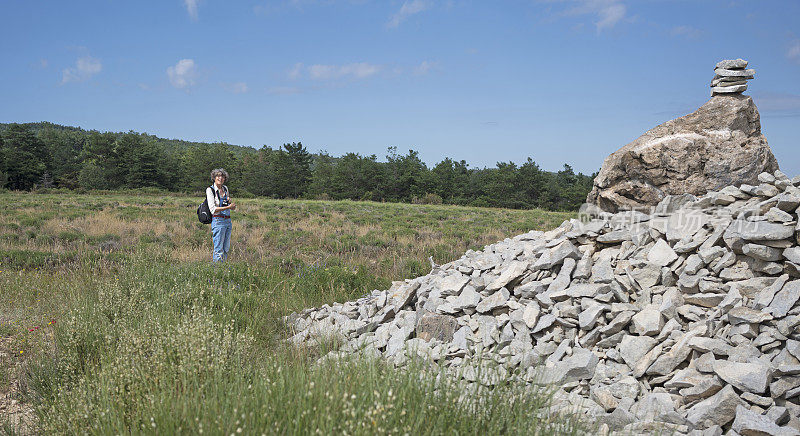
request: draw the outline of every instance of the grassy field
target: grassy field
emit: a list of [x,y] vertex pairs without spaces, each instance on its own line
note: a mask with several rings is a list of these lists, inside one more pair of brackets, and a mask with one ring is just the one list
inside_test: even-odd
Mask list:
[[0,223],[0,433],[95,434],[139,433],[230,434],[401,434],[566,433],[576,430],[574,421],[539,417],[532,412],[546,405],[546,396],[510,385],[466,396],[453,381],[426,371],[396,371],[368,358],[315,366],[318,350],[297,350],[284,345],[288,333],[280,321],[283,315],[308,307],[352,299],[376,289],[387,289],[392,281],[426,274],[430,269],[428,257],[445,264],[469,250],[530,230],[554,228],[572,213],[341,201],[237,199],[229,262],[223,265],[210,264],[210,228],[197,222],[195,211],[199,198],[158,193],[46,194],[0,192],[0,201],[6,206]]

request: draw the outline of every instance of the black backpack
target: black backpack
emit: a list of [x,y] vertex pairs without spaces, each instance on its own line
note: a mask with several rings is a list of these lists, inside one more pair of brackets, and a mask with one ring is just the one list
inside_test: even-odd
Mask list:
[[212,215],[206,198],[202,203],[198,206],[197,211],[198,220],[203,224],[210,224],[212,221]]

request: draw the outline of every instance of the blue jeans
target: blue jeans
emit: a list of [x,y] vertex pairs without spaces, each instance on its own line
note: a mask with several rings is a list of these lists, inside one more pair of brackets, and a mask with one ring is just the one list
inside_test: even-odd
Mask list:
[[231,219],[213,217],[212,220],[211,226],[213,242],[213,248],[212,259],[214,262],[225,261],[230,248],[230,239],[232,226]]

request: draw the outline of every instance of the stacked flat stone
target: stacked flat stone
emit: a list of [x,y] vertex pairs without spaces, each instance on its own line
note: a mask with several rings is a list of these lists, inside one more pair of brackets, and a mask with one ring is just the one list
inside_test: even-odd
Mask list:
[[753,79],[755,73],[755,69],[746,69],[748,62],[742,59],[724,60],[717,63],[715,69],[715,75],[711,83],[711,95],[724,94],[737,94],[741,93],[747,89],[747,80]]
[[689,194],[665,197],[649,215],[641,212],[598,212],[592,220],[570,220],[548,232],[533,231],[466,253],[456,261],[437,266],[426,276],[394,282],[389,290],[376,290],[358,300],[305,310],[284,318],[295,334],[289,340],[299,346],[313,345],[333,337],[343,345],[322,358],[335,360],[359,353],[379,357],[400,368],[420,358],[459,377],[467,388],[509,381],[533,387],[545,384],[556,387],[552,408],[533,412],[550,418],[564,412],[575,413],[600,426],[601,433],[651,434],[655,432],[699,435],[800,435],[800,180],[778,171],[760,174],[756,185],[729,186],[698,198]]

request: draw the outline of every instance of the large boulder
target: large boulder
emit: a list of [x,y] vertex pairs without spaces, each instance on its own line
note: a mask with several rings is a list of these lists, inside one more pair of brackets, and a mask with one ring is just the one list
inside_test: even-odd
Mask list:
[[778,169],[778,164],[761,132],[760,116],[751,96],[737,94],[714,96],[694,113],[667,122],[652,129],[606,158],[586,201],[612,213],[622,209],[640,209],[655,205],[667,195],[693,194],[698,196],[730,185],[759,184],[757,176],[763,172],[771,173]]

